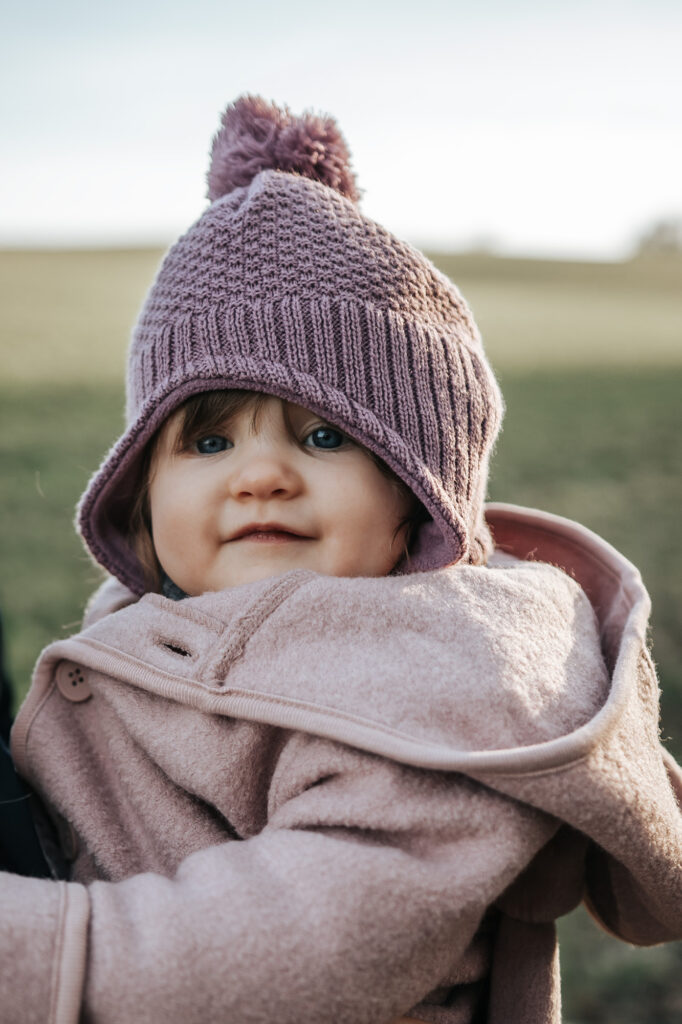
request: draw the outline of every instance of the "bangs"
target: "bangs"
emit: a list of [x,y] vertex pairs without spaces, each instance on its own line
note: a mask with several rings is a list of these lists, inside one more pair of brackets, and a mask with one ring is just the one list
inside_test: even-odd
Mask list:
[[200,437],[220,429],[231,417],[252,406],[251,430],[256,430],[266,401],[271,396],[267,393],[248,390],[233,389],[204,392],[190,398],[181,406],[183,416],[181,427],[176,438],[176,448],[180,450],[190,445]]

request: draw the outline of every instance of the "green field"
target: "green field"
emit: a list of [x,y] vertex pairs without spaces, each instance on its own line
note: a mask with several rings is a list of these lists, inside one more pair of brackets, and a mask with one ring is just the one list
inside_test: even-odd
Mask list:
[[[582,521],[620,549],[638,565],[653,598],[652,641],[663,689],[663,737],[678,757],[682,755],[682,549],[676,534],[682,508],[682,260],[639,260],[618,264],[586,264],[504,259],[483,255],[436,255],[435,260],[456,281],[473,308],[505,394],[507,413],[491,476],[490,498],[540,507]],[[46,642],[76,629],[84,602],[100,577],[81,549],[72,527],[74,506],[89,477],[122,427],[122,376],[129,329],[161,255],[156,250],[107,252],[0,252],[1,335],[0,428],[2,535],[0,542],[0,604],[5,619],[11,674],[20,693],[25,691],[37,653]],[[567,1023],[669,1024],[682,1018],[678,981],[682,965],[680,946],[637,952],[597,931],[580,912],[561,923]]]

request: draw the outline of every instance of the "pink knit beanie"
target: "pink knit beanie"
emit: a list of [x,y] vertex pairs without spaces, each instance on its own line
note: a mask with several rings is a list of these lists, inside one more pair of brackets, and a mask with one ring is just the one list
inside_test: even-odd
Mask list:
[[485,562],[492,542],[482,517],[489,458],[500,425],[503,403],[470,310],[454,286],[422,254],[361,214],[347,147],[334,120],[309,113],[297,117],[256,97],[243,96],[227,108],[213,143],[208,179],[210,207],[166,254],[134,328],[129,357],[127,388],[127,428],[90,482],[78,509],[78,528],[94,559],[138,594],[145,590],[143,574],[127,535],[131,509],[139,489],[142,458],[146,444],[173,410],[192,394],[223,388],[249,389],[276,395],[313,410],[381,457],[410,488],[433,518],[421,526],[407,562],[396,567],[398,572],[433,569],[459,561]]

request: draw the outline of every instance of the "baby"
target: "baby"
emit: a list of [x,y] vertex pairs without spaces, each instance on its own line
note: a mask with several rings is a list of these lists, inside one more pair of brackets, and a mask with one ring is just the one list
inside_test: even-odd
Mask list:
[[1,874],[0,1021],[250,1022],[384,1024],[397,1018],[447,1024],[560,1022],[555,919],[585,899],[597,920],[628,941],[647,943],[682,937],[682,775],[658,742],[656,681],[645,645],[648,602],[636,570],[612,548],[578,525],[533,510],[484,505],[488,464],[502,416],[502,400],[470,311],[456,289],[424,256],[361,214],[346,146],[332,119],[291,113],[244,96],[227,108],[212,149],[208,209],[166,255],[136,326],[129,358],[127,429],[90,483],[79,509],[79,527],[92,556],[111,574],[90,604],[82,632],[45,649],[12,733],[12,752],[20,773],[39,794],[59,834],[58,850],[46,848],[55,881]]

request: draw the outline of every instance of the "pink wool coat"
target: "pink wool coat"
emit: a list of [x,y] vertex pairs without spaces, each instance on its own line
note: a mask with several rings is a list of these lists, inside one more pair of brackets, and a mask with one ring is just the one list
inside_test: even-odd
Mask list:
[[0,1020],[5,1024],[274,1022],[281,1024],[384,1024],[401,1015],[437,1024],[560,1024],[560,1004],[554,920],[584,900],[604,927],[628,941],[646,944],[682,937],[682,774],[658,741],[658,686],[645,643],[649,602],[637,571],[607,544],[574,523],[510,506],[491,506],[487,515],[499,548],[489,567],[461,566],[396,578],[330,578],[305,570],[176,603],[154,594],[135,599],[117,583],[104,587],[81,634],[46,648],[12,734],[12,750],[19,769],[41,795],[58,825],[72,881],[52,882],[0,874]]

